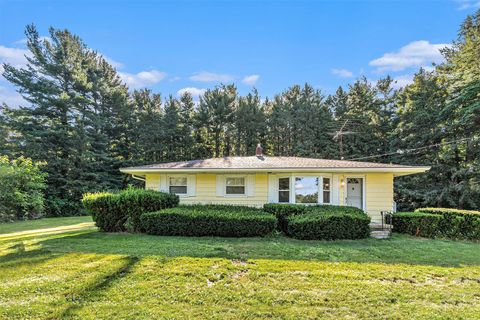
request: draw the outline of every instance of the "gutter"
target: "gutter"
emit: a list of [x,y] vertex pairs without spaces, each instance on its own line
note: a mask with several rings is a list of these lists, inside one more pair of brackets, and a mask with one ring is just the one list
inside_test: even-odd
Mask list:
[[343,173],[358,172],[367,173],[371,172],[382,173],[392,173],[409,174],[427,172],[432,167],[426,166],[419,166],[417,167],[385,168],[370,168],[366,167],[360,168],[317,168],[266,168],[227,168],[229,169],[221,168],[167,168],[169,169],[161,168],[121,168],[120,171],[124,173],[133,174],[131,175],[137,174],[144,175],[150,173],[214,173],[219,172],[223,173],[242,172],[305,172],[333,172],[331,173],[339,172]]

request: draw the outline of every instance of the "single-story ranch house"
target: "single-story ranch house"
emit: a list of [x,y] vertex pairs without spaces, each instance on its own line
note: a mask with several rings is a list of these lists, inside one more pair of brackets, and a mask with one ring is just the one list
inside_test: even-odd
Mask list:
[[331,160],[295,157],[283,157],[265,156],[257,153],[257,156],[213,158],[209,159],[155,164],[136,167],[122,168],[121,172],[131,174],[134,178],[145,181],[145,188],[178,194],[182,204],[200,203],[205,204],[222,204],[260,206],[267,203],[333,204],[354,206],[365,210],[372,218],[372,222],[381,222],[381,211],[395,211],[393,195],[393,182],[395,177],[425,172],[430,167],[337,160]]

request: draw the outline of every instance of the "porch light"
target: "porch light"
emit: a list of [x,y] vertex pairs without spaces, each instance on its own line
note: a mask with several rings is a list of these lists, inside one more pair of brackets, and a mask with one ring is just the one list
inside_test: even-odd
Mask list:
[[340,182],[342,188],[343,186],[344,188],[345,182],[344,184],[344,179],[341,179],[341,184]]

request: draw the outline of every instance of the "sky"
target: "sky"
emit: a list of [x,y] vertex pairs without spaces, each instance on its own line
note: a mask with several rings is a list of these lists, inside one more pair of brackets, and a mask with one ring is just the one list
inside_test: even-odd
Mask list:
[[[132,89],[149,88],[165,97],[171,94],[177,96],[186,91],[196,95],[221,83],[236,83],[240,94],[246,94],[255,87],[262,97],[271,97],[293,85],[309,83],[326,94],[334,93],[338,86],[346,86],[362,75],[372,82],[389,74],[395,79],[397,87],[408,85],[417,69],[443,61],[438,50],[455,40],[461,21],[480,8],[480,0],[354,1],[111,1],[47,1],[14,1],[0,0],[0,63],[6,62],[20,67],[25,65],[26,52],[24,30],[27,24],[35,24],[41,35],[47,36],[49,27],[69,30],[83,39],[87,46],[100,52],[115,66],[123,80]],[[12,86],[0,75],[0,101],[14,106],[25,103]]]

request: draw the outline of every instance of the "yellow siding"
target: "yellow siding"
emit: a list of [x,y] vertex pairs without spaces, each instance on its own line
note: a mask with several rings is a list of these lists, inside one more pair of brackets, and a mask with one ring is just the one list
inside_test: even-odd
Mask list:
[[[261,206],[268,201],[268,177],[266,173],[261,173],[255,174],[255,189],[254,196],[250,197],[245,196],[237,197],[231,197],[217,196],[216,189],[216,174],[198,173],[196,176],[196,195],[191,197],[181,197],[180,202],[186,204],[200,203],[207,204],[224,204],[257,206]],[[380,222],[380,211],[391,211],[393,203],[393,173],[386,173],[350,174],[346,173],[338,175],[340,181],[346,182],[346,177],[363,177],[365,180],[365,190],[366,210],[374,222]],[[148,189],[160,190],[160,186],[161,174],[147,174],[145,187]],[[339,205],[345,204],[345,191],[344,187],[339,185]]]
[[[372,222],[381,222],[381,211],[391,211],[393,207],[393,173],[370,173],[368,174],[344,174],[340,176],[340,180],[346,183],[346,177],[363,177],[365,180],[365,189],[366,211],[372,218]],[[345,205],[345,188],[340,188],[340,204]]]
[[[180,203],[187,204],[201,203],[204,204],[226,204],[237,205],[260,206],[267,203],[268,183],[267,174],[255,174],[255,179],[254,196],[249,197],[245,196],[235,196],[231,197],[225,196],[217,196],[216,191],[216,174],[210,174],[198,173],[196,176],[196,195],[191,197],[180,197]],[[146,188],[149,189],[159,190],[160,182],[160,174],[148,174],[146,177]]]
[[158,191],[160,187],[160,174],[147,174],[145,178],[145,189],[157,190]]

